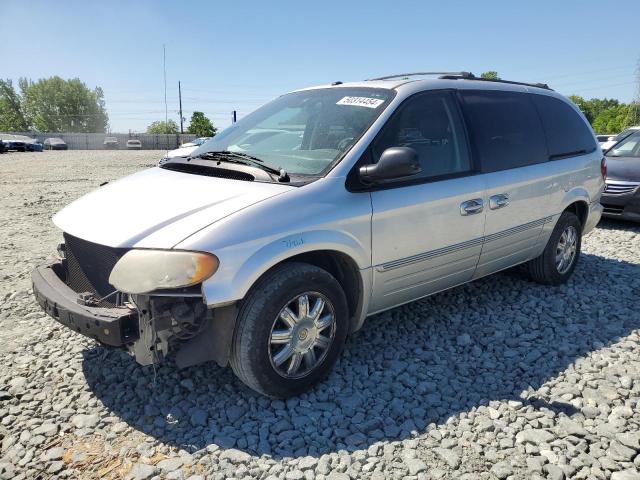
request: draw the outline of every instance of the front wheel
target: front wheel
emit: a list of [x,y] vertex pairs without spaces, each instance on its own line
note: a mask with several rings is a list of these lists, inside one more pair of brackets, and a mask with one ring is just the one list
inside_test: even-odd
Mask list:
[[257,282],[241,305],[235,329],[230,362],[235,373],[246,385],[260,393],[275,398],[283,398],[299,394],[320,381],[328,374],[342,350],[348,332],[348,311],[346,297],[338,281],[326,271],[313,265],[290,262],[276,267]]
[[542,254],[538,257],[528,262],[527,267],[529,275],[536,282],[547,285],[559,285],[565,283],[573,273],[580,255],[582,226],[576,215],[570,212],[563,212],[558,221]]

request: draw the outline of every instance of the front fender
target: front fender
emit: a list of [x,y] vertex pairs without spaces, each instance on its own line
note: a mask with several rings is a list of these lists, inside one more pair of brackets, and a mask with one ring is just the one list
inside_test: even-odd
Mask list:
[[353,259],[361,271],[370,266],[370,255],[367,249],[353,236],[345,232],[330,230],[315,230],[283,236],[271,241],[260,247],[251,254],[247,255],[247,246],[230,247],[216,253],[220,261],[220,268],[214,276],[203,282],[202,289],[205,303],[210,307],[224,305],[244,298],[248,291],[258,278],[274,266],[294,256],[312,251],[327,250],[343,253]]

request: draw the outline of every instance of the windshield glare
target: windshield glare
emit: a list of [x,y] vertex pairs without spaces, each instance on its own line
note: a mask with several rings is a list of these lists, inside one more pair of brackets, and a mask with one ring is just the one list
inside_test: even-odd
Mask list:
[[620,142],[607,152],[607,156],[616,157],[636,157],[640,156],[640,132],[634,134],[629,136],[624,140]]
[[302,91],[284,95],[257,110],[209,140],[191,154],[195,156],[208,152],[227,151],[246,153],[276,168],[284,168],[289,174],[314,175],[320,174],[328,168],[352,146],[387,106],[393,95],[390,90],[369,88],[348,88],[340,87]]

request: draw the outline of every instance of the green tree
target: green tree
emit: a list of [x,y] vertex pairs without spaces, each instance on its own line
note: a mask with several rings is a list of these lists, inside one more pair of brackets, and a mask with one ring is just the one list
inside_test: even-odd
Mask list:
[[629,105],[621,104],[623,105],[614,105],[600,112],[591,125],[596,133],[602,133],[606,134],[619,132],[630,126],[632,122],[632,110]]
[[188,133],[197,135],[199,137],[213,137],[217,132],[217,128],[215,128],[210,120],[205,116],[203,112],[194,111],[192,115],[188,129]]
[[22,100],[16,92],[10,79],[4,80],[0,79],[0,131],[24,131],[28,130],[28,125],[22,110]]
[[50,132],[65,132],[104,133],[108,124],[108,116],[106,111],[103,91],[99,86],[92,90],[77,78],[67,80],[55,76],[47,79],[41,79],[35,82],[22,77],[19,81],[22,99],[22,106],[25,118],[29,126],[39,131]]
[[156,121],[150,124],[147,128],[147,133],[154,134],[178,134],[178,127],[175,121],[170,119],[167,122],[163,121]]
[[481,78],[491,80],[500,80],[500,78],[497,71],[489,71],[481,73]]
[[613,107],[617,107],[621,105],[619,101],[614,99],[600,99],[596,98],[588,100],[576,95],[572,95],[568,98],[573,101],[584,114],[588,121],[593,125],[597,117],[603,112]]

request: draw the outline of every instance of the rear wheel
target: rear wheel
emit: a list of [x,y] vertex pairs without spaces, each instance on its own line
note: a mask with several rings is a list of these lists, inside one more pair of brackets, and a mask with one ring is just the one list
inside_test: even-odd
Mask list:
[[346,297],[340,285],[334,277],[325,270],[308,264],[290,262],[276,267],[257,282],[241,305],[235,329],[231,357],[231,366],[238,377],[247,385],[258,392],[271,397],[281,398],[299,394],[323,379],[330,371],[342,350],[348,329],[348,313]]
[[559,285],[565,283],[572,274],[577,264],[580,255],[582,226],[576,215],[570,212],[563,212],[558,221],[542,254],[529,262],[526,266],[530,277],[536,282],[548,285]]

